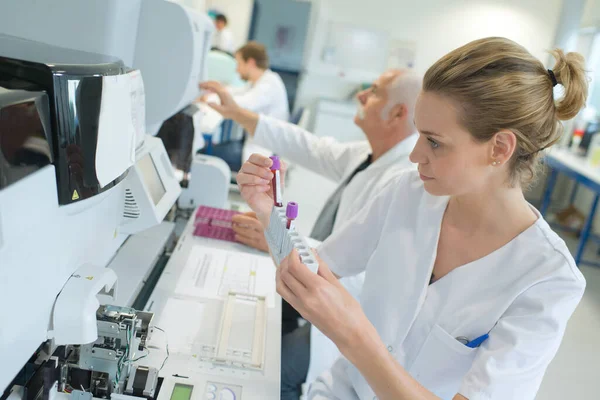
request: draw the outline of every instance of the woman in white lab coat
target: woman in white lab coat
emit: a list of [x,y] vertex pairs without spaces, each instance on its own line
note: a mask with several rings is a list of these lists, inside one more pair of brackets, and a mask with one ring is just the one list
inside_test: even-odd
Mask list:
[[[380,193],[373,194],[372,202],[319,248],[320,262],[318,275],[312,274],[300,262],[295,252],[282,262],[277,275],[277,291],[305,317],[335,342],[344,356],[310,388],[308,399],[424,399],[484,400],[534,399],[546,368],[558,349],[568,320],[583,294],[586,283],[563,242],[525,199],[522,188],[531,181],[542,150],[547,149],[560,138],[560,120],[572,119],[584,105],[588,91],[582,56],[553,50],[557,65],[549,71],[522,47],[502,37],[477,40],[447,54],[428,70],[416,108],[415,121],[420,137],[410,159],[418,165],[418,172],[403,172]],[[254,154],[237,177],[244,197],[267,227],[271,211],[269,159]],[[360,306],[335,279],[367,270]],[[564,97],[555,101],[552,90],[558,84],[564,86]]]

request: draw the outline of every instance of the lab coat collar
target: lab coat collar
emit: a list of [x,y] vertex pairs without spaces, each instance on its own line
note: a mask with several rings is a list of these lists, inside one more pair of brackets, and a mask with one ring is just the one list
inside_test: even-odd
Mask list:
[[255,87],[258,83],[267,78],[268,75],[273,74],[272,70],[268,69],[266,69],[260,77],[260,78],[253,83],[250,84],[251,87]]
[[386,152],[373,163],[372,162],[371,167],[386,167],[397,162],[399,159],[403,159],[407,158],[414,148],[416,144],[418,137],[417,133],[413,133]]

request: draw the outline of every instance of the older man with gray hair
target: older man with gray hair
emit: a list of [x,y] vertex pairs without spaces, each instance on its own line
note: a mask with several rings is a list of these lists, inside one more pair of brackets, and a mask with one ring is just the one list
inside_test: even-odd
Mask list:
[[[341,143],[326,137],[318,137],[294,125],[250,112],[240,108],[226,91],[218,84],[211,82],[200,84],[202,88],[216,92],[221,100],[221,105],[211,105],[215,110],[242,125],[254,138],[254,142],[299,165],[339,183],[337,188],[325,204],[310,235],[314,239],[323,241],[367,204],[368,200],[401,170],[412,167],[408,157],[417,141],[416,129],[413,122],[416,99],[421,90],[422,78],[414,73],[406,70],[390,70],[383,73],[368,89],[357,94],[360,106],[354,121],[364,131],[367,141]],[[298,399],[301,393],[300,385],[305,382],[310,383],[325,370],[329,369],[340,353],[335,345],[315,328],[308,325],[298,328],[296,320],[299,314],[284,302],[282,320],[283,324],[281,382],[281,400]],[[238,241],[268,252],[260,222],[251,215],[235,216],[234,225]],[[359,298],[364,280],[364,274],[339,280],[354,297]]]

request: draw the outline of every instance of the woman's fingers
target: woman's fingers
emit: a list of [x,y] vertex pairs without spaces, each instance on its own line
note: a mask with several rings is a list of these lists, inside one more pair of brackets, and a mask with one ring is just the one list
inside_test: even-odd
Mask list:
[[293,249],[289,256],[287,257],[289,260],[288,267],[290,274],[304,286],[311,290],[318,282],[317,276],[309,270],[307,266],[302,263],[300,256],[296,249]]
[[270,158],[263,155],[256,153],[252,153],[249,158],[247,162],[260,166],[270,168],[272,164],[272,160]]
[[249,161],[243,164],[239,172],[241,173],[259,176],[259,177],[270,180],[272,179],[273,175],[269,168],[258,164],[253,163]]
[[259,176],[251,174],[239,172],[236,178],[238,184],[241,185],[268,185],[270,184],[270,180],[262,178]]
[[283,280],[281,277],[281,268],[278,268],[276,274],[276,287],[277,293],[281,295],[290,305],[297,309],[298,304],[297,303],[297,299],[291,290]]
[[[272,174],[270,170],[263,165],[261,167],[260,163],[264,161],[264,157],[256,154],[253,154],[249,160],[245,162],[236,177],[237,182],[240,187],[244,185],[269,185],[272,178]],[[270,162],[272,160],[266,159]]]
[[[293,252],[287,257],[287,262],[282,262],[279,269],[280,271],[281,278],[286,285],[292,292],[295,296],[301,299],[306,295],[307,289],[301,281],[297,279],[291,271],[294,257]],[[297,258],[297,254],[294,256]]]

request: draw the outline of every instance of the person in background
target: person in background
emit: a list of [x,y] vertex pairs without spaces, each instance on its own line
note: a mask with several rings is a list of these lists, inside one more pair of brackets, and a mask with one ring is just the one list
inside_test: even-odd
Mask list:
[[[266,116],[283,121],[288,121],[290,114],[286,87],[278,74],[269,69],[269,58],[265,46],[255,41],[250,41],[235,52],[236,71],[247,84],[241,87],[228,87],[227,91],[232,95],[235,102],[241,107]],[[242,164],[253,152],[269,156],[273,154],[271,150],[254,143],[251,136],[246,137],[242,151]],[[209,93],[205,93],[197,100],[203,102],[212,102],[217,100],[216,95]]]
[[220,50],[233,55],[235,48],[233,34],[227,26],[228,25],[228,21],[225,15],[220,14],[215,17],[215,24],[216,30],[213,35],[212,40],[212,48]]
[[[239,107],[223,88],[213,83],[203,85],[219,94],[222,106],[214,106],[217,111],[243,125],[258,145],[265,146],[294,163],[309,169],[338,183],[338,187],[325,204],[311,234],[311,238],[322,241],[337,230],[368,202],[373,193],[378,192],[396,174],[395,170],[413,167],[408,158],[417,140],[416,130],[413,122],[416,99],[421,89],[422,77],[408,70],[387,70],[366,90],[360,92],[357,97],[360,105],[354,121],[363,131],[367,140],[342,144],[328,137],[318,137],[294,125],[261,115],[252,114],[252,124],[240,117]],[[301,392],[301,383],[309,383],[332,365],[340,353],[335,344],[310,324],[298,328],[297,320],[301,315],[284,301],[282,316],[282,365],[281,400],[298,399]],[[268,252],[261,223],[252,215],[238,215],[233,219],[238,241]],[[357,300],[363,287],[364,273],[340,281]]]
[[[280,76],[276,73],[269,69],[269,58],[265,46],[257,42],[251,41],[236,51],[235,56],[237,64],[237,72],[243,80],[249,84],[244,87],[230,89],[234,101],[241,107],[281,121],[288,121],[290,115],[286,88]],[[252,137],[248,137],[244,145],[243,156],[243,161],[247,160],[250,154],[259,153],[268,156],[272,154],[271,149],[260,146],[253,142]]]

